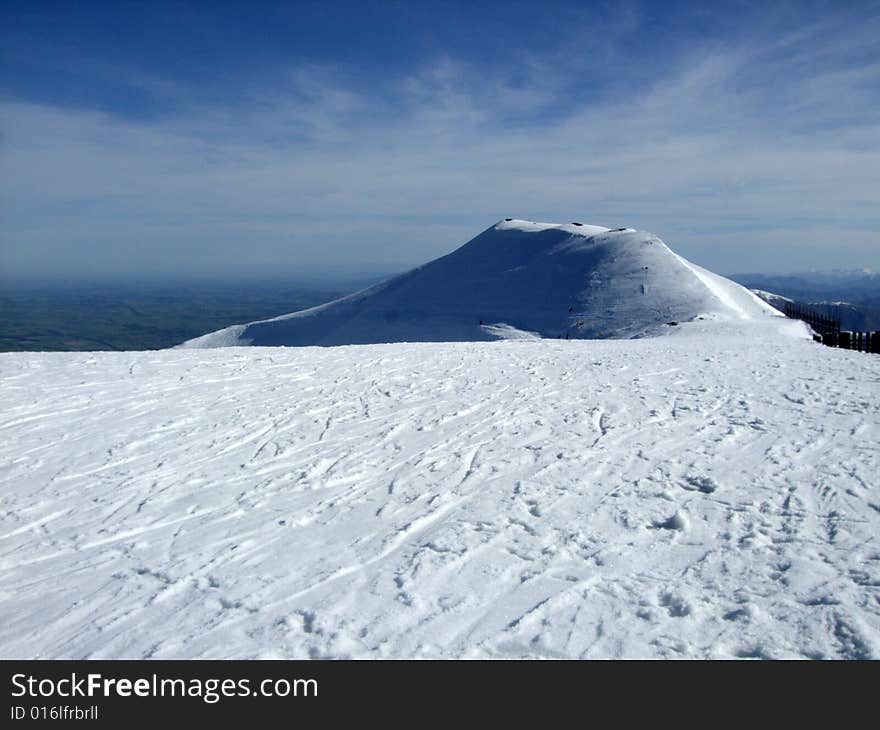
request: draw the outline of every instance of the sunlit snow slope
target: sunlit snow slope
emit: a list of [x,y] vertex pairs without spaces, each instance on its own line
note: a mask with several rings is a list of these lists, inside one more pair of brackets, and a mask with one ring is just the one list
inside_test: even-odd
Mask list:
[[742,286],[697,267],[673,253],[656,235],[630,229],[612,231],[598,226],[546,224],[514,220],[499,222],[451,254],[366,290],[322,306],[269,320],[234,326],[188,341],[183,347],[217,347],[239,345],[331,345],[413,341],[480,341],[521,337],[616,338],[633,337],[665,331],[670,321],[688,321],[701,316],[713,319],[746,319],[779,316],[776,311]]
[[0,657],[805,657],[880,658],[880,357],[814,345],[794,322],[770,320],[762,326],[702,321],[671,329],[673,336],[632,340],[400,344],[358,347],[0,355]]

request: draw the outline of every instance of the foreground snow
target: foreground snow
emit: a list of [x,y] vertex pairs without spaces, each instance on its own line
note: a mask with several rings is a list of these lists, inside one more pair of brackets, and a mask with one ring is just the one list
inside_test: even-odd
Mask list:
[[632,341],[538,341],[282,349],[186,350],[146,353],[12,354],[0,356],[4,410],[0,427],[0,656],[12,657],[880,657],[880,497],[878,460],[880,357],[826,348],[767,329],[704,331],[691,324],[670,337]]

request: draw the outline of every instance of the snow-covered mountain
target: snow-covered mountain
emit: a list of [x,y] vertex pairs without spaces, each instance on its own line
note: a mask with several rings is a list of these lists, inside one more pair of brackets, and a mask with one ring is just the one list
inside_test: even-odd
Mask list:
[[483,341],[514,338],[624,338],[656,334],[669,328],[669,322],[687,322],[699,317],[742,320],[777,315],[776,311],[740,285],[698,267],[672,252],[658,236],[631,229],[613,229],[576,223],[564,225],[505,219],[448,255],[368,289],[324,305],[269,320],[234,326],[188,341],[183,347],[216,347],[250,345],[329,345],[416,341]]
[[420,657],[880,658],[880,357],[815,344],[803,323],[780,316],[748,291],[676,257],[657,237],[634,231],[504,221],[452,254],[377,287],[316,309],[206,336],[195,345],[368,342],[372,339],[500,339],[570,336],[576,340],[397,343],[317,348],[176,349],[150,352],[0,353],[0,656],[17,658]]
[[779,311],[783,311],[786,304],[792,303],[795,301],[790,298],[771,292],[759,289],[750,289],[753,293]]

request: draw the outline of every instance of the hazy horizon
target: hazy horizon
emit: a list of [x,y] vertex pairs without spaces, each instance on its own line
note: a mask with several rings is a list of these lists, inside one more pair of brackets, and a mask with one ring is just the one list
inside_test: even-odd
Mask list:
[[393,274],[449,253],[503,217],[633,227],[657,233],[677,253],[719,273],[785,273],[837,269],[880,269],[880,2],[759,4],[751,1],[714,9],[695,3],[439,3],[417,6],[390,2],[370,9],[354,3],[250,3],[245,12],[231,3],[201,7],[181,2],[5,3],[2,11],[3,61],[0,70],[0,271],[3,279],[176,279],[347,278]]
[[[176,272],[162,270],[152,271],[47,271],[0,271],[0,287],[23,289],[46,286],[69,288],[88,287],[171,287],[189,284],[201,286],[233,287],[237,286],[252,287],[263,284],[299,286],[322,286],[347,288],[361,285],[365,287],[399,275],[417,266],[406,268],[379,270],[327,266],[305,269],[291,265],[289,269],[239,272],[229,271],[208,272],[195,270],[187,270]],[[714,272],[728,278],[737,276],[800,277],[818,276],[838,273],[857,275],[880,276],[880,272],[868,267],[834,268],[796,268],[794,263],[791,268],[757,270],[745,269]],[[451,253],[452,249],[437,256]]]

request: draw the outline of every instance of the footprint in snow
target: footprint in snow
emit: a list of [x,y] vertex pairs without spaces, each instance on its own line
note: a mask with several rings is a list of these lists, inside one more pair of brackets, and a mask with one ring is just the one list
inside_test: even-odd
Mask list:
[[667,610],[670,617],[679,618],[690,615],[692,611],[690,604],[683,598],[671,593],[665,593],[660,596],[659,604]]
[[706,494],[710,494],[716,491],[719,486],[716,480],[709,476],[701,475],[687,475],[684,479],[686,484],[682,486],[690,491],[697,490]]
[[664,520],[655,521],[651,526],[652,528],[678,531],[682,531],[686,530],[688,526],[688,522],[686,516],[680,511],[674,514],[670,517]]

